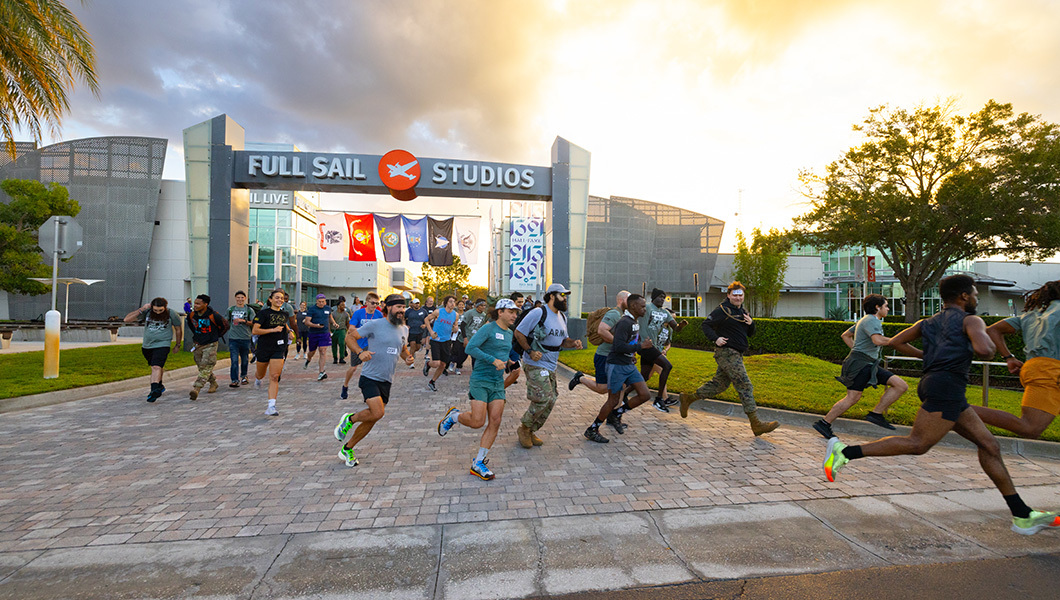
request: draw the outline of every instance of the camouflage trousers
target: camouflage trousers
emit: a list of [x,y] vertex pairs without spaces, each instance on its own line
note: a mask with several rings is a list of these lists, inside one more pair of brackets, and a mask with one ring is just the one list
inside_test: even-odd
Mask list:
[[556,374],[539,368],[526,365],[523,370],[526,375],[527,397],[530,404],[521,419],[521,424],[533,432],[539,430],[545,423],[555,405],[558,395]]
[[720,347],[715,350],[715,359],[718,367],[713,379],[704,384],[696,390],[695,394],[698,399],[713,398],[725,391],[731,385],[736,389],[745,413],[749,414],[755,412],[757,408],[753,393],[753,386],[746,372],[741,353],[731,348]]
[[217,355],[218,341],[201,346],[197,345],[193,353],[193,358],[198,368],[198,375],[193,385],[194,390],[199,390],[208,383],[212,384],[216,383],[216,379],[213,373],[213,369],[217,362]]

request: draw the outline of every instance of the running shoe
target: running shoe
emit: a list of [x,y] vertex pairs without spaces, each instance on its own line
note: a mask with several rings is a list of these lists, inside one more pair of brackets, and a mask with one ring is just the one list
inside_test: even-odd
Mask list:
[[572,392],[580,382],[582,377],[583,377],[584,373],[580,371],[576,371],[574,375],[571,379],[568,385],[568,389]]
[[359,464],[354,452],[354,448],[347,448],[343,446],[338,453],[338,457],[344,460],[347,467],[354,467]]
[[346,386],[342,386],[340,394],[340,399],[344,400],[348,399],[348,387]]
[[317,381],[321,381],[327,379],[328,376],[326,372],[320,372],[317,377]]
[[446,368],[443,369],[442,374],[443,376],[447,376],[449,375],[449,371],[447,366]]
[[434,381],[429,381],[427,385],[428,390],[433,392],[437,392],[438,391],[436,385]]
[[1055,512],[1041,512],[1032,510],[1030,514],[1027,518],[1013,518],[1012,531],[1025,535],[1032,535],[1045,528],[1060,528],[1060,516]]
[[238,381],[232,381],[229,385],[230,388],[238,388],[240,384],[239,383]]
[[494,479],[495,475],[487,466],[488,459],[484,459],[480,461],[474,461],[470,470],[470,473],[488,481]]
[[152,403],[156,401],[161,392],[156,390],[157,389],[152,389],[149,393],[146,399],[147,403]]
[[254,384],[254,385],[256,388],[260,388],[262,385],[262,380],[256,378]]
[[602,436],[599,432],[597,427],[591,426],[584,431],[584,436],[587,440],[599,443],[608,443],[609,439]]
[[657,409],[658,411],[668,413],[670,412],[669,408],[665,404],[663,398],[656,398],[653,402],[653,407]]
[[163,393],[164,393],[166,389],[164,385],[160,384],[159,389],[159,396]]
[[454,376],[455,375],[461,375],[462,373],[461,369],[457,368],[453,371]]
[[414,362],[413,364],[409,364],[408,367],[410,370],[415,369],[415,367]]
[[276,405],[272,405],[268,406],[265,412],[266,416],[279,416],[279,413],[275,406]]
[[343,365],[347,364],[347,361],[343,358],[338,361],[338,364],[342,364]]
[[242,377],[240,381],[240,385],[246,386],[250,383],[247,377],[245,376],[243,377]]
[[883,415],[877,413],[869,412],[866,417],[867,421],[880,427],[889,430],[893,430],[897,429],[893,425],[889,423]]
[[812,427],[826,439],[830,439],[836,437],[833,431],[832,426],[823,419],[820,419],[813,423]]
[[679,400],[678,397],[672,396],[667,396],[664,401],[664,405],[668,407],[674,406],[679,404]]
[[349,420],[349,418],[353,413],[345,413],[342,417],[339,425],[335,427],[334,434],[337,440],[341,442],[345,440],[346,437],[353,425]]
[[456,423],[460,411],[455,407],[451,407],[439,422],[437,430],[440,436],[445,436]]
[[619,435],[623,434],[627,427],[621,420],[621,415],[617,414],[617,413],[613,411],[606,417],[606,423],[614,428]]
[[430,368],[430,365],[426,360],[423,369],[423,374],[424,376],[428,376]]
[[823,466],[827,480],[831,482],[835,482],[835,475],[838,470],[850,460],[843,455],[842,450],[847,446],[836,437],[832,437],[829,441],[826,456],[823,462]]
[[307,358],[305,361],[303,368],[305,370],[307,370],[310,363],[310,359]]

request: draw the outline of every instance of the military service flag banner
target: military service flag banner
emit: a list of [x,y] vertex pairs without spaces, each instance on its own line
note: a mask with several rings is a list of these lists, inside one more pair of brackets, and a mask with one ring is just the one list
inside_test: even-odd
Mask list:
[[377,230],[385,261],[389,263],[397,262],[401,262],[402,258],[401,247],[400,224],[401,220],[400,216],[385,217],[376,215],[374,217]]
[[477,264],[479,249],[478,238],[479,238],[481,218],[475,217],[462,217],[460,218],[455,218],[455,235],[457,248],[461,262],[465,264],[472,265]]
[[319,243],[318,254],[318,259],[322,261],[338,261],[345,260],[348,251],[347,234],[347,225],[344,213],[330,213],[318,212]]
[[423,263],[428,261],[429,257],[427,242],[427,217],[422,217],[418,219],[409,219],[408,217],[402,216],[401,218],[405,234],[406,244],[408,249],[410,261]]
[[349,261],[375,261],[376,257],[373,226],[373,214],[359,215],[345,214],[346,222],[349,235]]
[[438,220],[427,216],[428,224],[429,262],[430,266],[449,266],[453,264],[453,249],[452,245],[453,233],[453,218]]

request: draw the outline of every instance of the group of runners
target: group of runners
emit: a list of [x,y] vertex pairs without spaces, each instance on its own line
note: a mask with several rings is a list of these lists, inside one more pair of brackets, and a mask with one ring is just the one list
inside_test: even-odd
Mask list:
[[[394,293],[383,300],[371,292],[362,306],[347,317],[319,295],[314,307],[297,314],[283,290],[273,290],[265,307],[255,312],[241,291],[224,317],[209,307],[209,296],[196,297],[188,318],[200,371],[189,396],[194,400],[202,388],[218,389],[212,370],[219,338],[227,332],[232,353],[232,387],[247,383],[245,357],[254,337],[255,385],[269,375],[267,415],[277,416],[276,397],[291,337],[306,337],[304,369],[320,351],[318,380],[326,379],[324,348],[333,345],[328,331],[342,330],[350,360],[339,398],[348,399],[349,383],[359,368],[358,386],[366,407],[343,415],[333,433],[342,444],[339,455],[349,467],[358,465],[355,448],[384,416],[398,360],[413,369],[419,348],[425,348],[423,372],[429,392],[437,391],[440,377],[460,373],[456,356],[471,358],[472,370],[468,383],[469,410],[451,406],[438,422],[437,433],[444,437],[456,426],[483,430],[470,472],[486,481],[495,478],[486,458],[497,438],[506,400],[505,390],[524,374],[529,404],[516,431],[520,445],[528,449],[545,444],[539,434],[557,402],[557,356],[562,349],[582,347],[581,341],[570,338],[567,326],[568,289],[555,283],[532,309],[518,291],[489,309],[484,299],[472,303],[447,295],[436,307],[431,297],[424,305]],[[890,309],[885,297],[872,293],[863,300],[864,317],[841,335],[850,350],[838,378],[848,391],[813,428],[829,441],[822,467],[829,482],[849,461],[869,457],[925,453],[952,430],[977,445],[981,467],[1002,494],[1013,516],[1012,530],[1027,535],[1060,525],[1058,513],[1031,510],[1017,493],[1002,458],[999,445],[984,423],[1036,439],[1060,413],[1060,281],[1051,282],[1028,296],[1023,314],[987,326],[975,313],[979,295],[970,276],[954,275],[940,281],[943,310],[889,338],[883,335],[882,321]],[[598,444],[610,441],[599,432],[605,422],[620,435],[628,428],[622,417],[649,400],[660,412],[670,412],[666,383],[673,366],[666,357],[672,335],[687,325],[664,308],[666,292],[654,288],[650,299],[623,291],[616,296],[616,306],[590,317],[590,338],[597,343],[593,379],[577,371],[567,385],[571,391],[580,385],[607,397],[583,437]],[[754,320],[743,307],[745,287],[737,281],[726,289],[726,299],[702,323],[703,334],[715,344],[716,373],[693,393],[679,395],[681,418],[686,418],[691,405],[734,386],[755,437],[777,429],[777,421],[761,422],[743,359],[755,330]],[[886,429],[894,429],[884,414],[909,388],[905,381],[880,366],[883,346],[924,360],[917,392],[922,404],[909,434],[858,445],[843,444],[831,429],[836,419],[859,401],[866,387],[885,386],[885,392],[866,420]],[[967,403],[965,394],[972,358],[992,358],[998,350],[1025,387],[1021,416]],[[152,369],[150,403],[163,393],[162,372],[173,339],[179,352],[182,339],[179,315],[160,297],[126,315],[126,321],[145,321],[143,353]],[[1004,335],[1023,334],[1026,363],[1008,351]],[[645,383],[655,371],[661,376],[654,396]],[[303,323],[308,330],[304,336],[291,335]],[[920,339],[923,350],[910,345]]]

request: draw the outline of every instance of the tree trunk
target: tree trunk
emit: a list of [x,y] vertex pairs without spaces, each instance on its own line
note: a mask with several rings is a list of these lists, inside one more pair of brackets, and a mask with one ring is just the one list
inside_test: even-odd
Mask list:
[[913,323],[919,320],[922,316],[920,297],[922,297],[923,287],[915,282],[906,283],[902,282],[903,289],[906,291],[905,304],[905,322],[909,323]]

